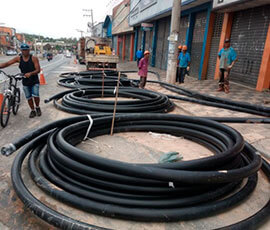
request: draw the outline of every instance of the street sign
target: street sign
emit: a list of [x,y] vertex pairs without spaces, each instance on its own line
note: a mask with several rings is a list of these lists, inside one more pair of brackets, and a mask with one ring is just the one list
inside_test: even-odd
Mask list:
[[227,6],[233,3],[237,3],[241,1],[242,0],[213,0],[213,9]]
[[153,24],[149,23],[141,23],[141,26],[145,28],[153,28]]
[[152,28],[150,27],[142,27],[142,30],[145,31],[152,31]]

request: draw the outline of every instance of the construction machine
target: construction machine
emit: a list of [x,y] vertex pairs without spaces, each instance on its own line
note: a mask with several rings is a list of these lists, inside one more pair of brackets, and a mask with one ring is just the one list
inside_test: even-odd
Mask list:
[[119,60],[118,56],[112,51],[111,46],[111,39],[106,38],[92,37],[86,37],[85,40],[85,59],[87,70],[104,70],[102,69],[111,70],[116,70],[117,68],[117,64]]

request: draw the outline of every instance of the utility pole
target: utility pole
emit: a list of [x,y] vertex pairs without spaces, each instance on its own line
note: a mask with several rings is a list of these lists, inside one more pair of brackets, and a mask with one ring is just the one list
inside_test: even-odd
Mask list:
[[[91,9],[91,18],[92,30],[92,34],[94,30],[94,24],[93,13],[93,9]],[[94,37],[94,34],[93,35]]]
[[35,42],[34,45],[35,52],[35,56],[37,56],[37,39],[35,37],[34,42]]
[[82,10],[86,13],[82,16],[85,17],[90,17],[91,22],[88,22],[87,25],[89,29],[90,27],[91,36],[94,36],[94,21],[93,10],[91,9],[84,9]]
[[178,57],[178,48],[179,32],[180,28],[181,8],[181,0],[174,0],[173,4],[171,20],[171,26],[170,35],[168,39],[169,43],[168,55],[167,70],[166,81],[171,84],[174,84],[176,80],[177,59]]

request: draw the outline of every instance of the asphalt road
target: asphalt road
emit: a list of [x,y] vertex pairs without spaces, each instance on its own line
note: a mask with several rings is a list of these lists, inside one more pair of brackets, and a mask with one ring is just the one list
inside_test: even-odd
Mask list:
[[[41,60],[40,64],[44,74],[47,84],[40,86],[41,108],[43,113],[43,117],[37,117],[33,119],[29,119],[28,116],[30,112],[30,109],[24,96],[23,90],[21,93],[21,103],[19,111],[17,117],[11,114],[8,126],[4,129],[0,127],[0,146],[2,146],[7,143],[8,143],[24,134],[26,132],[38,126],[49,122],[50,121],[54,120],[53,117],[49,119],[51,113],[53,114],[55,110],[51,104],[44,104],[43,100],[54,94],[66,89],[57,86],[58,75],[63,72],[75,71],[80,69],[84,71],[84,66],[74,64],[74,58],[66,58],[62,55],[56,55],[53,60],[49,62],[46,60]],[[14,65],[2,70],[10,74],[15,74],[19,72],[18,65]],[[0,62],[4,61],[9,60],[10,57],[0,57]],[[0,89],[3,93],[3,89],[6,85],[2,83],[0,86]],[[21,83],[20,86],[22,88]]]
[[[64,118],[72,115],[61,112],[55,109],[52,103],[48,104],[43,103],[45,99],[59,92],[66,90],[67,89],[57,86],[58,75],[63,72],[85,70],[85,66],[74,64],[74,58],[66,58],[62,55],[56,55],[53,60],[49,62],[46,60],[40,60],[40,64],[44,74],[47,85],[40,85],[40,94],[41,102],[40,106],[43,113],[41,117],[36,117],[32,119],[29,118],[30,109],[22,91],[21,96],[21,103],[18,114],[15,116],[11,114],[7,128],[0,127],[0,147],[6,144],[10,143],[19,138],[24,136],[28,132],[52,121]],[[9,157],[0,156],[0,194],[1,192],[0,201],[0,230],[31,229],[39,230],[44,229],[53,229],[48,226],[39,220],[33,217],[33,216],[28,210],[24,211],[22,207],[22,203],[20,202],[15,194],[11,183],[10,172],[13,160],[17,152],[15,154]],[[18,64],[3,69],[5,72],[11,74],[15,74],[19,72]],[[13,57],[0,56],[0,63],[1,63],[6,61]],[[3,89],[4,85],[3,82],[0,86],[0,93]]]

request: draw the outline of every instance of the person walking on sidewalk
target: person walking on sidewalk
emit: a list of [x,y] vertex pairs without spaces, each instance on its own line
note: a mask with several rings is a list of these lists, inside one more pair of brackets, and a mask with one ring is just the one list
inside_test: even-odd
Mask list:
[[143,57],[143,53],[140,48],[136,53],[137,66],[139,66],[139,63],[140,61]]
[[178,58],[179,62],[179,68],[178,75],[179,83],[184,83],[185,77],[187,71],[187,67],[191,66],[190,65],[191,60],[190,55],[187,51],[187,47],[185,44],[182,48],[182,52],[180,53]]
[[139,63],[139,67],[138,65],[139,70],[138,74],[140,77],[140,83],[139,87],[143,89],[144,88],[146,84],[148,71],[149,57],[150,53],[149,51],[145,51],[144,54],[144,58],[141,59]]
[[[177,65],[176,78],[176,82],[179,82],[179,78],[178,80],[179,76],[179,68],[180,70],[179,63],[179,58],[177,61]],[[178,47],[178,58],[179,56],[182,51],[182,47],[180,44]]]
[[226,39],[224,44],[224,48],[219,51],[218,55],[220,62],[219,82],[219,87],[217,91],[225,91],[226,94],[230,93],[229,92],[229,78],[230,72],[234,65],[237,60],[237,55],[235,51],[230,45],[230,39]]
[[40,66],[38,58],[30,54],[30,47],[26,44],[22,44],[20,48],[22,53],[18,56],[5,63],[0,64],[0,68],[5,68],[13,64],[18,63],[19,63],[19,67],[21,71],[24,75],[24,77],[22,81],[24,93],[25,93],[25,96],[28,101],[29,106],[31,110],[29,117],[32,118],[36,116],[41,116],[41,110],[39,106],[40,102],[39,91],[39,80],[38,75],[40,71]]

